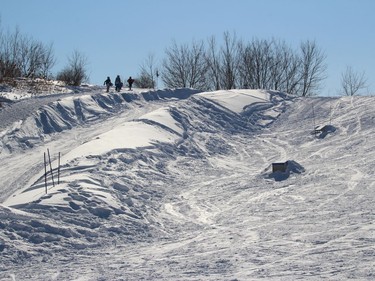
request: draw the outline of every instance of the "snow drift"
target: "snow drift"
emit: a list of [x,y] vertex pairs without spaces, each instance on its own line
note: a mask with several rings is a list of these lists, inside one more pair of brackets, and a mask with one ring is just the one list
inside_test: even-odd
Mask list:
[[[1,132],[2,149],[0,159],[3,165],[0,175],[3,179],[0,212],[0,230],[1,278],[39,280],[192,280],[315,279],[370,279],[375,275],[372,266],[374,234],[372,206],[374,202],[373,186],[374,144],[371,137],[374,132],[374,102],[372,98],[293,98],[280,92],[253,90],[237,90],[200,93],[187,89],[152,92],[96,93],[64,97],[43,106],[25,119]],[[50,147],[53,173],[48,173],[46,194],[42,155]],[[287,173],[280,176],[271,173],[270,166],[273,161],[290,161]],[[323,137],[310,134],[315,125],[328,125],[333,129]],[[59,181],[57,185],[57,151],[62,153]],[[312,106],[317,117],[313,121]]]

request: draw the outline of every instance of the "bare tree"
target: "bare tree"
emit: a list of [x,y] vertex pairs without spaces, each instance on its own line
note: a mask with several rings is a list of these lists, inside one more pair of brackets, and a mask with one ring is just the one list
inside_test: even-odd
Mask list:
[[245,88],[255,88],[254,77],[255,65],[252,56],[251,48],[248,43],[248,45],[244,45],[243,42],[239,42],[239,52],[240,57],[238,66],[238,70],[240,87]]
[[325,73],[327,66],[326,68],[325,60],[326,56],[318,47],[315,41],[305,41],[307,42],[302,42],[300,47],[301,51],[301,84],[302,82],[300,93],[301,96],[310,96],[316,94],[321,85],[320,85],[322,81],[327,77]]
[[189,87],[199,89],[204,89],[204,90],[208,88],[207,83],[207,71],[208,67],[205,58],[205,50],[204,45],[202,41],[198,42],[194,41],[190,47],[189,58]]
[[210,78],[207,85],[209,90],[210,89],[218,90],[222,87],[220,86],[221,82],[220,69],[221,58],[220,54],[218,51],[215,37],[212,36],[212,37],[208,39],[208,48],[206,52],[206,57],[205,55],[206,60],[207,68],[209,75]]
[[177,87],[186,87],[202,89],[207,87],[206,77],[207,73],[207,66],[205,58],[205,52],[203,42],[193,42],[191,46],[186,44],[178,46],[175,41],[171,47],[166,49],[166,59],[164,59],[163,64],[162,79],[166,87],[176,88]]
[[272,40],[270,46],[268,53],[269,61],[269,70],[267,76],[269,77],[267,80],[268,89],[279,90],[283,89],[285,80],[285,73],[286,67],[289,61],[288,53],[288,49],[285,44],[286,43],[282,43]]
[[0,18],[0,84],[3,80],[4,76],[4,63],[5,65],[3,54],[4,37],[3,30],[1,24],[1,15]]
[[174,41],[172,46],[165,51],[166,57],[163,62],[163,66],[162,79],[166,87],[174,88],[183,87],[183,88],[187,87],[188,81],[187,83],[188,77],[188,46],[184,45],[178,46],[176,42]]
[[273,89],[293,94],[297,94],[300,88],[301,77],[300,72],[301,61],[294,51],[282,41],[276,41],[275,39],[265,40],[254,39],[254,40],[247,44],[248,45],[241,44],[240,51],[240,58],[238,68],[241,86],[245,88],[262,89]]
[[41,65],[40,72],[39,76],[44,79],[50,79],[52,75],[52,68],[55,66],[56,62],[55,56],[54,53],[53,45],[52,43],[47,46],[44,46],[41,60]]
[[222,88],[227,89],[236,89],[236,82],[239,58],[239,52],[240,50],[236,36],[236,33],[231,36],[229,32],[224,32],[224,45],[221,49],[221,74]]
[[274,58],[273,47],[273,42],[265,40],[254,40],[251,45],[252,56],[255,64],[254,72],[255,88],[263,89],[267,89],[272,88],[272,84],[271,80],[272,76],[271,73],[271,69],[273,65],[277,66],[276,63],[277,59]]
[[39,73],[42,66],[42,58],[44,50],[43,44],[32,39],[28,37],[22,37],[19,41],[19,54],[18,63],[21,70],[21,76],[28,78],[33,78],[37,77]]
[[46,46],[41,42],[35,40],[28,36],[21,34],[20,30],[17,27],[14,32],[2,33],[0,35],[0,76],[12,78],[18,77],[35,78],[46,78],[44,74],[49,73],[55,62],[52,45]]
[[68,85],[74,86],[78,86],[82,83],[88,80],[88,76],[87,71],[88,60],[86,56],[85,56],[81,53],[78,51],[76,49],[68,59],[69,63],[68,64],[62,71],[58,73],[57,78],[59,80],[63,81]]
[[276,54],[275,42],[272,40],[270,41],[256,39],[246,45],[241,44],[240,51],[239,71],[241,83],[247,88],[262,89],[272,89],[279,88],[280,86],[283,72],[282,57]]
[[298,57],[299,56],[292,52],[290,53],[286,53],[285,56],[284,63],[285,61],[284,69],[284,73],[285,77],[284,81],[283,86],[280,90],[293,95],[298,95],[300,88],[301,77],[299,74],[300,65],[300,61]]
[[344,95],[351,96],[357,95],[359,90],[366,88],[367,86],[367,80],[365,77],[365,72],[360,73],[356,72],[354,72],[351,66],[347,66],[345,71],[341,76],[341,82],[342,92]]
[[21,35],[19,30],[17,27],[14,33],[8,32],[2,36],[0,44],[0,65],[2,77],[7,77],[12,78],[21,76],[21,70],[19,66],[19,53],[20,55],[19,46],[19,39]]
[[141,66],[141,72],[139,76],[135,81],[137,87],[144,88],[155,88],[157,83],[158,75],[158,71],[155,64],[155,55],[151,54],[149,54],[147,58]]
[[301,76],[299,74],[300,61],[295,53],[284,41],[278,42],[273,39],[273,46],[271,68],[271,75],[270,84],[269,88],[272,89],[282,91],[291,94],[295,95],[298,93],[299,85],[301,80]]
[[156,81],[153,80],[149,74],[143,70],[141,70],[141,72],[134,82],[135,87],[139,88],[148,89],[155,89],[156,85]]
[[254,39],[246,45],[242,40],[238,40],[235,34],[224,32],[223,45],[218,47],[214,37],[209,38],[208,47],[204,54],[204,60],[202,60],[202,54],[204,47],[202,42],[189,45],[177,45],[175,41],[173,46],[166,50],[167,57],[163,62],[163,81],[167,87],[196,87],[203,90],[232,89],[238,87],[261,89],[274,89],[295,95],[308,96],[316,94],[326,76],[325,75],[326,67],[324,54],[313,41],[301,42],[300,52],[294,50],[288,46],[283,41]]

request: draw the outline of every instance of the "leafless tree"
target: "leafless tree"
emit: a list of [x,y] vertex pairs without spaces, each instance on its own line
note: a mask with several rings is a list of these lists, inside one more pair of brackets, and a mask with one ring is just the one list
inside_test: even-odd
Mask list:
[[271,84],[271,68],[274,63],[276,67],[276,58],[274,58],[273,49],[273,42],[265,40],[253,40],[251,47],[252,57],[255,64],[253,76],[254,76],[255,88],[262,89],[267,89],[272,88]]
[[156,83],[156,81],[152,80],[151,76],[146,72],[143,70],[141,70],[141,72],[134,82],[135,87],[139,88],[148,89],[155,89]]
[[284,59],[285,63],[284,68],[285,80],[284,78],[283,86],[280,90],[289,94],[294,95],[298,95],[299,93],[301,81],[301,76],[299,75],[300,63],[299,56],[292,52],[290,53],[284,53],[285,57]]
[[310,96],[316,94],[321,85],[321,83],[326,77],[326,68],[325,60],[326,56],[314,41],[306,41],[301,43],[300,49],[301,51],[301,85],[300,96]]
[[236,36],[236,34],[230,35],[230,32],[224,32],[224,45],[221,49],[221,80],[223,89],[232,89],[236,88],[236,83],[237,75],[239,60],[239,52],[240,50]]
[[189,76],[189,87],[199,89],[208,89],[207,82],[207,71],[208,67],[205,58],[205,51],[204,44],[201,40],[200,42],[193,42],[190,49],[189,62],[190,75]]
[[239,47],[240,57],[238,66],[238,70],[240,87],[245,88],[255,88],[254,77],[255,66],[254,61],[252,57],[251,46],[250,48],[249,44],[245,45],[241,42],[240,41]]
[[52,75],[52,68],[55,66],[56,62],[55,56],[54,53],[53,44],[51,43],[47,46],[46,44],[43,48],[43,51],[41,60],[40,77],[46,79],[50,79]]
[[238,40],[235,35],[225,31],[222,46],[218,46],[214,37],[209,38],[203,61],[202,54],[204,50],[203,43],[188,45],[178,45],[174,42],[171,48],[166,49],[167,58],[163,61],[163,81],[167,87],[198,87],[203,90],[232,89],[238,87],[260,89],[273,89],[301,96],[309,96],[316,93],[325,77],[326,66],[324,53],[320,50],[314,41],[301,42],[300,52],[294,50],[283,41],[255,39],[248,43]]
[[192,88],[203,89],[207,87],[206,77],[207,73],[207,66],[205,58],[205,52],[203,42],[193,42],[191,46],[186,44],[182,45],[178,45],[175,41],[171,47],[166,49],[166,57],[163,62],[162,79],[166,87],[176,88],[177,87],[188,87]]
[[351,96],[357,95],[359,90],[366,88],[367,86],[367,80],[365,77],[365,72],[359,73],[354,71],[351,66],[347,66],[345,71],[341,76],[341,82],[342,92],[344,95]]
[[212,89],[217,90],[221,89],[221,84],[220,67],[221,59],[220,52],[218,51],[215,37],[211,36],[208,40],[208,48],[206,52],[206,57],[205,55],[207,65],[208,75],[210,78],[207,82],[208,89]]
[[188,45],[182,45],[178,46],[176,42],[174,41],[172,46],[165,51],[166,57],[163,62],[163,66],[162,79],[166,87],[176,88],[181,87],[187,87],[188,83]]
[[149,54],[147,58],[141,66],[141,71],[139,77],[135,80],[135,84],[140,88],[155,88],[157,83],[158,76],[158,72],[155,61],[155,55],[153,54]]
[[21,76],[28,78],[33,78],[37,77],[39,73],[42,66],[42,61],[43,51],[44,47],[43,44],[25,36],[19,40],[19,54],[18,63],[21,70]]
[[275,41],[276,40],[271,40],[270,44],[270,48],[268,50],[269,65],[269,69],[267,75],[268,76],[267,83],[268,89],[279,90],[283,89],[286,76],[285,73],[289,60],[288,53],[289,55],[288,49],[284,43]]
[[20,30],[17,27],[14,32],[0,33],[0,76],[12,78],[18,77],[35,78],[47,78],[45,74],[50,72],[55,62],[52,45],[48,46],[44,45],[43,43],[33,39],[31,37],[21,34]]
[[283,41],[279,41],[273,40],[272,46],[273,46],[271,66],[270,74],[271,74],[269,89],[279,90],[290,94],[297,95],[301,78],[299,74],[300,60],[292,49]]
[[21,71],[19,67],[19,39],[21,35],[19,29],[17,28],[14,33],[7,32],[2,34],[0,45],[0,65],[2,77],[8,77],[12,78],[21,76]]
[[74,86],[78,86],[82,83],[88,81],[88,77],[87,70],[88,60],[86,56],[79,52],[76,49],[68,59],[69,63],[68,64],[62,71],[58,73],[57,78],[59,80],[63,81],[68,85]]
[[261,89],[271,89],[275,87],[279,87],[280,82],[276,80],[281,79],[282,72],[281,57],[276,56],[274,42],[272,41],[254,39],[254,40],[246,45],[241,44],[240,51],[240,57],[238,69],[239,69],[240,79],[242,86],[246,88]]

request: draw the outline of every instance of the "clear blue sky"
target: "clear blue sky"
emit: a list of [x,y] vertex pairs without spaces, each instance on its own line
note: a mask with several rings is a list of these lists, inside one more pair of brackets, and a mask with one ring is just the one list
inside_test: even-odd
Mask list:
[[375,93],[375,15],[375,0],[193,0],[108,0],[104,1],[94,0],[0,0],[1,28],[13,30],[17,25],[21,32],[47,44],[53,43],[57,61],[56,72],[66,66],[67,58],[75,49],[87,56],[89,62],[90,82],[96,84],[102,84],[108,74],[113,80],[118,73],[124,78],[138,75],[140,66],[150,53],[160,60],[164,57],[165,48],[171,46],[172,39],[179,43],[189,43],[193,40],[204,40],[214,35],[219,41],[225,31],[235,32],[238,37],[249,43],[253,38],[267,39],[274,38],[284,40],[293,47],[297,48],[300,42],[306,40],[314,40],[327,56],[328,77],[320,95],[335,95],[340,88],[340,77],[348,64],[357,72],[365,71],[369,86],[368,92]]

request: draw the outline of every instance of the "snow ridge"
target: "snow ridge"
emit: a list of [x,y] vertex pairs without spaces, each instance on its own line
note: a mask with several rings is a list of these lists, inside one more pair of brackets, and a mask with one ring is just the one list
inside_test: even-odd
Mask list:
[[[40,126],[24,124],[23,130],[31,132],[36,128],[41,136],[19,154],[16,148],[2,155],[8,174],[1,186],[5,191],[12,191],[12,196],[3,196],[3,203],[0,207],[0,231],[1,278],[37,280],[254,280],[266,278],[270,280],[319,279],[343,280],[351,278],[370,281],[373,277],[373,202],[375,153],[373,149],[374,98],[293,98],[280,92],[257,90],[236,90],[198,93],[182,89],[157,92],[85,95],[75,98],[62,99],[43,108],[44,119],[40,118]],[[63,151],[60,184],[53,186],[50,173],[47,178],[49,193],[45,193],[43,166],[28,169],[18,164],[20,160],[35,164],[44,146]],[[289,163],[286,173],[272,173],[270,163],[285,161]],[[329,125],[324,136],[311,134],[315,126],[323,127]],[[56,156],[51,164],[56,174]],[[15,137],[13,132],[2,137]]]
[[[128,103],[143,100],[148,101],[152,101],[169,98],[184,99],[200,91],[185,89],[179,89],[174,91],[170,90],[162,90],[145,92],[138,94],[130,92],[105,94],[106,93],[88,94],[76,94],[65,97],[62,94],[50,96],[41,103],[36,103],[39,108],[28,106],[35,109],[34,113],[28,110],[23,120],[21,113],[19,119],[0,132],[0,153],[9,153],[16,149],[23,149],[32,147],[36,144],[46,139],[46,135],[60,132],[71,129],[74,127],[94,122],[114,114],[123,108]],[[30,99],[20,101],[14,105],[13,110],[23,113],[23,109],[30,101]],[[7,118],[3,115],[2,124],[7,124]]]

